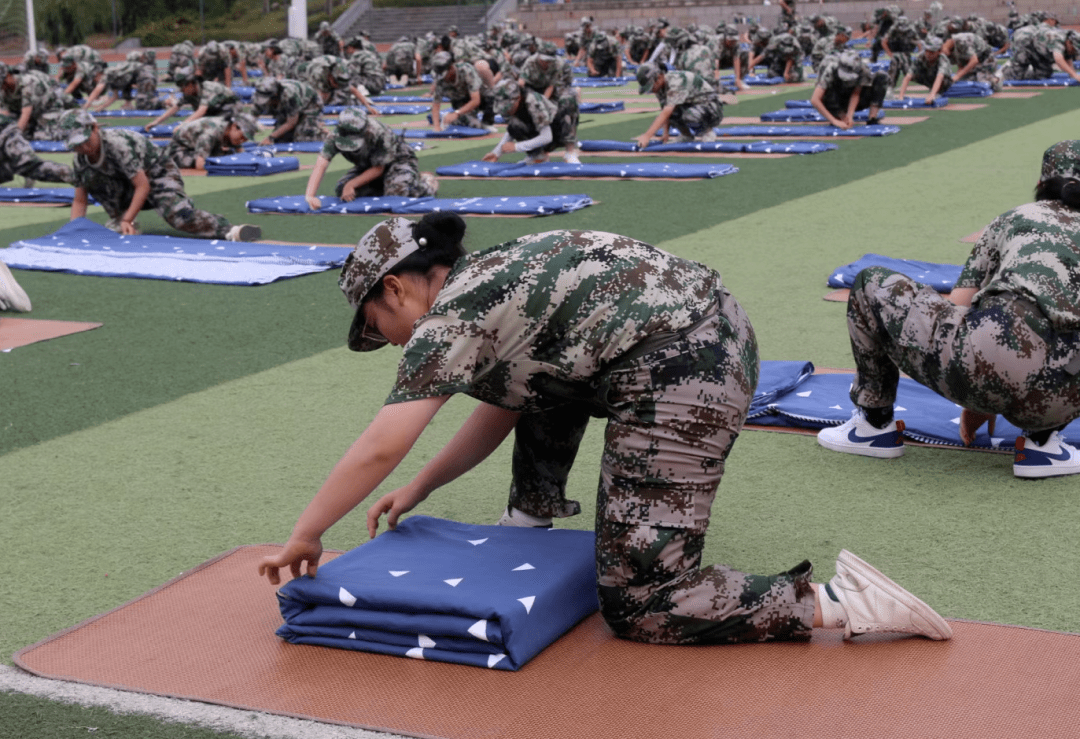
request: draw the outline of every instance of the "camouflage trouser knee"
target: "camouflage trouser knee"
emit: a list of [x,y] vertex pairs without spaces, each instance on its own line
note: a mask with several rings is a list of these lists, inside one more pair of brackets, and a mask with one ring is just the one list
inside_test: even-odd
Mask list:
[[73,183],[71,166],[43,160],[34,152],[32,147],[13,124],[0,133],[0,184],[12,180],[16,174],[36,180]]
[[579,103],[573,88],[568,88],[553,101],[557,103],[557,111],[552,126],[553,140],[550,150],[564,145],[576,146],[577,140],[577,131],[579,120]]
[[178,168],[185,169],[190,169],[195,168],[197,156],[190,150],[176,146],[173,141],[165,149],[164,155],[175,163]]
[[1075,332],[1056,332],[1035,305],[1020,297],[1004,294],[981,301],[977,308],[957,307],[930,287],[885,268],[870,268],[860,272],[850,293],[847,316],[857,373],[850,392],[852,401],[863,408],[879,408],[894,405],[900,371],[942,396],[968,409],[1000,414],[1020,428],[1032,431],[1055,428],[1080,415],[1080,378],[1069,365],[1080,353],[1080,336]]
[[156,210],[170,226],[200,238],[216,239],[224,239],[231,227],[230,222],[222,216],[197,208],[185,192],[183,182],[178,168],[170,162],[165,175],[156,177],[151,180],[151,191],[146,203]]
[[998,69],[995,61],[992,58],[986,62],[981,63],[973,70],[972,75],[976,81],[990,85],[994,92],[1000,91],[1002,85],[997,76]]
[[681,134],[699,136],[707,132],[720,123],[722,119],[722,108],[718,101],[701,104],[676,106],[670,118],[671,125],[677,128]]
[[1002,67],[1002,74],[1004,79],[1024,80],[1049,79],[1053,75],[1055,68],[1052,62],[1046,62],[1026,53],[1014,51],[1012,59]]
[[[356,190],[356,197],[372,197],[387,196],[416,198],[429,197],[435,194],[429,186],[422,179],[415,160],[396,161],[386,166],[382,176]],[[350,180],[358,176],[363,170],[353,167],[347,171],[343,177],[338,180],[335,186],[336,197],[341,197],[345,186]]]
[[[323,125],[320,116],[314,115],[301,115],[295,127],[275,141],[286,143],[310,141],[324,141],[327,131]],[[284,119],[275,121],[275,128],[283,123]]]
[[593,67],[596,71],[596,75],[588,75],[592,77],[614,77],[617,71],[617,58],[614,56],[606,56],[602,57],[597,57],[592,59]]
[[906,51],[896,51],[891,58],[888,73],[888,85],[890,89],[895,87],[898,83],[911,69],[912,64],[910,54]]
[[753,330],[739,304],[724,291],[718,311],[689,328],[616,363],[598,383],[594,402],[573,404],[556,411],[522,416],[515,431],[514,481],[509,505],[534,515],[566,516],[577,512],[577,503],[565,500],[565,480],[588,419],[588,407],[599,408],[608,417],[597,504],[597,577],[602,616],[620,637],[656,643],[711,643],[808,638],[813,616],[813,599],[808,562],[789,573],[771,577],[748,576],[725,567],[700,567],[701,553],[713,501],[726,459],[743,424],[758,377],[758,355]]
[[64,133],[59,127],[59,121],[65,110],[59,109],[32,116],[24,136],[29,140],[46,141],[63,141]]
[[139,76],[136,83],[136,94],[133,99],[133,105],[136,110],[154,110],[158,108],[159,104],[159,100],[156,76],[152,76],[148,74],[144,74]]
[[[480,128],[493,125],[495,118],[493,107],[493,97],[482,95],[480,107],[464,114],[459,114],[455,120],[454,125],[476,128]],[[451,107],[456,111],[468,103],[468,99],[451,101]]]

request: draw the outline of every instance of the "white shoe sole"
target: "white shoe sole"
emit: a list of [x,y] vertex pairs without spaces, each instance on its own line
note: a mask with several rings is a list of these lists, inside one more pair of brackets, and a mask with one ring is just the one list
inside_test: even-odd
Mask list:
[[16,281],[6,265],[0,260],[0,309],[11,310],[17,312],[31,312],[32,304],[26,293]]
[[1080,474],[1080,466],[1071,468],[1051,465],[1039,466],[1026,466],[1014,465],[1013,469],[1013,473],[1015,477],[1023,479],[1044,479],[1056,477],[1061,477]]
[[[839,441],[831,440],[825,432],[833,430],[833,428],[822,429],[816,437],[820,446],[833,451],[876,458],[896,458],[902,456],[907,448],[903,445],[892,447],[875,447],[848,443],[846,439]],[[898,427],[897,434],[903,430]]]
[[[846,549],[841,551],[837,558],[837,563],[861,578],[869,582],[908,608],[924,623],[915,623],[922,635],[933,640],[946,640],[952,638],[952,630],[948,623],[927,604],[898,585],[871,565]],[[844,636],[849,639],[853,634]]]

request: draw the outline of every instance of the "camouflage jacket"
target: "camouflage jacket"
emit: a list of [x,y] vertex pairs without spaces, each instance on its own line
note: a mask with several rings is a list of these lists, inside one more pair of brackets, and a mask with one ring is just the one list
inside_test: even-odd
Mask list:
[[924,51],[913,57],[911,71],[912,79],[927,86],[931,86],[939,73],[943,74],[943,79],[950,79],[952,72],[952,66],[948,58],[943,54],[939,54],[936,62],[929,62]]
[[530,130],[532,136],[537,135],[540,130],[547,126],[551,126],[555,119],[558,111],[557,105],[541,93],[526,87],[523,91],[523,98],[517,112],[512,118],[516,118],[527,125],[531,122]]
[[332,160],[339,153],[355,167],[361,171],[377,166],[387,166],[393,162],[409,160],[416,161],[415,151],[405,142],[404,138],[396,133],[389,127],[373,118],[369,117],[361,135],[346,137],[354,141],[359,139],[363,142],[360,148],[350,151],[337,148],[336,142],[344,137],[340,133],[326,137],[320,155],[323,159]]
[[900,16],[886,35],[886,39],[891,50],[895,52],[908,53],[915,51],[918,45],[919,35],[914,23],[905,16]]
[[272,112],[280,122],[294,116],[308,116],[317,117],[321,115],[323,106],[322,101],[317,91],[307,83],[295,80],[281,80],[281,91],[277,106]]
[[664,74],[665,84],[659,91],[655,93],[662,108],[669,106],[692,105],[706,104],[717,100],[717,93],[714,87],[703,77],[692,72],[670,70]]
[[485,86],[481,77],[472,64],[465,62],[457,62],[453,65],[456,72],[454,81],[450,82],[443,78],[436,83],[434,93],[435,100],[445,97],[453,101],[469,100],[473,92],[479,92],[483,95],[489,94],[490,90]]
[[456,62],[467,62],[471,63],[484,58],[484,53],[480,46],[468,38],[459,36],[451,40],[451,52]]
[[232,62],[228,47],[223,44],[214,43],[212,46],[208,44],[200,49],[196,57],[197,68],[201,71],[204,77],[211,78],[223,73],[232,66]]
[[676,54],[675,65],[676,69],[685,71],[694,72],[702,76],[707,80],[714,78],[717,67],[716,57],[707,45],[700,44],[693,44]]
[[1020,206],[996,218],[986,229],[976,244],[955,286],[979,288],[971,305],[975,308],[984,297],[1005,293],[1018,295],[1034,302],[1058,331],[1080,331],[1080,305],[1075,297],[1080,293],[1080,212],[1058,201],[1041,201]]
[[385,80],[382,60],[376,52],[364,49],[354,52],[347,61],[351,80],[355,83],[365,84],[364,80]]
[[188,104],[194,109],[206,105],[207,111],[206,115],[220,115],[240,102],[239,94],[221,83],[212,81],[203,81],[197,94],[193,96],[183,95],[181,104]]
[[314,39],[319,45],[322,54],[333,55],[341,55],[341,36],[331,29],[317,31],[315,35]]
[[148,179],[153,180],[165,174],[168,162],[164,154],[164,150],[152,144],[148,138],[137,133],[117,128],[99,128],[102,150],[101,162],[93,163],[84,155],[76,154],[73,161],[74,181],[76,186],[85,188],[92,194],[95,190],[95,183],[102,178],[116,180],[124,179],[130,181],[141,171],[145,173]]
[[73,57],[76,62],[85,62],[96,68],[104,69],[106,65],[104,60],[98,51],[89,46],[81,44],[66,48],[63,55]]
[[811,63],[814,70],[819,72],[824,59],[829,55],[842,51],[846,46],[836,46],[835,36],[821,37],[816,41],[811,53]]
[[386,62],[388,66],[407,67],[415,68],[416,44],[410,41],[398,41],[392,45],[386,54]]
[[802,48],[795,36],[789,33],[774,34],[769,41],[764,51],[766,64],[771,66],[779,61],[783,63],[790,59],[796,64],[801,64],[804,56]]
[[621,52],[620,45],[615,37],[605,32],[595,32],[590,40],[587,49],[588,56],[595,61],[603,61],[617,57]]
[[1065,34],[1057,29],[1045,24],[1021,27],[1014,32],[1012,40],[1012,48],[1015,55],[1023,53],[1035,58],[1048,65],[1053,63],[1053,56],[1055,52],[1064,53],[1065,41]]
[[70,74],[61,74],[60,79],[63,83],[65,87],[77,78],[81,78],[78,85],[72,94],[78,97],[90,94],[96,86],[95,79],[97,72],[93,65],[87,62],[76,62],[73,72]]
[[170,147],[190,152],[193,156],[202,157],[218,156],[231,152],[232,148],[223,144],[223,135],[229,125],[228,121],[221,117],[205,116],[198,119],[182,123],[173,130]]
[[144,65],[138,62],[130,61],[125,61],[109,67],[106,70],[106,83],[109,90],[117,93],[121,93],[134,86],[143,70]]
[[417,322],[399,365],[397,381],[387,402],[393,403],[460,392],[506,409],[530,412],[551,408],[594,395],[607,367],[647,337],[684,328],[705,317],[722,289],[720,275],[706,266],[680,258],[624,236],[594,231],[556,231],[531,235],[463,257],[453,267],[429,312]]
[[951,38],[954,44],[952,54],[950,54],[951,61],[959,66],[965,66],[973,56],[981,62],[986,62],[992,60],[992,51],[988,44],[980,37],[973,33],[964,32],[953,34]]
[[42,72],[31,70],[16,77],[16,86],[10,93],[5,91],[0,97],[3,107],[13,114],[19,115],[23,107],[32,107],[34,117],[47,112],[64,108],[60,90],[55,87],[53,80]]
[[865,62],[860,65],[860,73],[858,78],[852,81],[843,80],[839,73],[839,55],[828,55],[823,60],[818,73],[818,80],[816,86],[840,95],[849,95],[858,88],[870,85],[872,80],[871,74],[868,66]]

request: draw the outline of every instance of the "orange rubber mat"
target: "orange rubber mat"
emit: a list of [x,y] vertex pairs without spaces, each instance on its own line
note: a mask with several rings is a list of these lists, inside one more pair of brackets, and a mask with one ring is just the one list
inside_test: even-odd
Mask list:
[[231,550],[126,605],[21,650],[14,658],[19,667],[42,676],[425,737],[463,738],[596,739],[825,736],[840,738],[929,737],[1074,737],[1080,722],[1080,639],[1079,635],[953,620],[954,639],[944,643],[915,638],[865,637],[844,644],[838,631],[818,631],[812,642],[700,647],[647,646],[615,639],[597,615],[588,618],[516,673],[285,643],[272,633],[281,622],[272,586],[255,574],[258,560],[280,547],[260,544]]
[[0,352],[42,341],[97,328],[103,325],[102,323],[74,322],[20,318],[0,317]]

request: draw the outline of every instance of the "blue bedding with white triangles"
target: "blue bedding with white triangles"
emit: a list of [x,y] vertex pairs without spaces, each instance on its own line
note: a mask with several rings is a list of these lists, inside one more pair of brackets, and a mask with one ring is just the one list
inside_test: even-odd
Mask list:
[[563,195],[463,197],[454,199],[426,197],[416,198],[387,196],[377,197],[360,197],[347,202],[335,197],[320,197],[321,207],[312,211],[304,196],[278,196],[247,201],[248,212],[263,214],[319,214],[367,215],[387,213],[412,215],[443,211],[469,215],[501,215],[542,216],[569,213],[591,205],[593,200],[586,194]]
[[642,150],[635,141],[603,140],[583,140],[578,142],[580,150],[588,152],[619,151],[626,152],[741,153],[776,153],[813,154],[837,150],[837,145],[824,142],[799,142],[793,141],[775,142],[713,141],[675,142],[661,143],[661,139],[653,139],[654,143]]
[[595,535],[590,531],[471,525],[427,516],[411,516],[369,542],[319,567],[315,578],[305,575],[288,583],[277,592],[284,623],[275,633],[292,643],[324,646],[512,671],[517,670],[598,607],[594,559]]
[[548,178],[598,178],[602,177],[623,178],[665,178],[688,179],[714,178],[738,172],[738,168],[725,163],[705,164],[655,163],[650,162],[607,164],[548,162],[532,164],[522,162],[510,163],[472,161],[436,168],[436,175],[449,177]]
[[[839,425],[849,420],[854,407],[848,395],[854,373],[814,374],[812,363],[800,361],[762,361],[758,387],[747,420],[749,425],[818,429]],[[907,377],[899,380],[894,416],[905,423],[904,436],[919,442],[943,446],[962,447],[959,432],[960,406]],[[1023,432],[998,415],[993,437],[989,436],[986,425],[977,432],[973,447],[988,450],[1013,450],[1016,438]],[[1071,444],[1080,443],[1080,419],[1072,422],[1061,434]]]
[[917,260],[896,258],[875,254],[865,254],[856,261],[839,267],[831,273],[827,281],[829,286],[835,288],[851,288],[858,273],[867,267],[883,267],[905,275],[918,282],[932,287],[939,293],[950,293],[962,271],[961,265],[935,263]]

